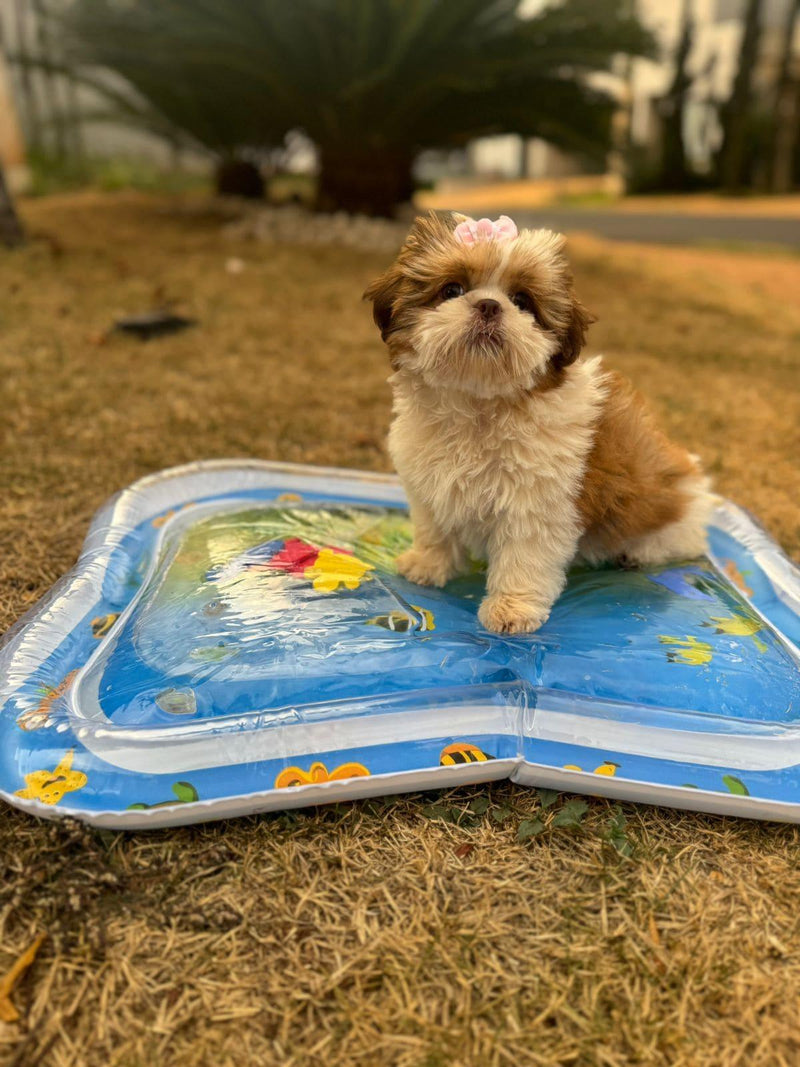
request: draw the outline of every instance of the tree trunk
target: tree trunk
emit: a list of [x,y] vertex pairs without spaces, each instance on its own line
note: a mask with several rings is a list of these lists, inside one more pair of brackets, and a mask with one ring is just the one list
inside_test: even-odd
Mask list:
[[719,157],[719,177],[721,186],[728,191],[740,190],[746,183],[747,142],[747,130],[750,115],[752,76],[757,58],[761,35],[760,9],[762,0],[748,0],[738,60],[738,66],[731,94],[722,111],[723,139]]
[[24,233],[12,201],[6,182],[2,167],[0,164],[0,244],[10,248],[24,243]]
[[413,152],[376,153],[370,156],[344,151],[340,146],[320,148],[320,170],[316,203],[316,210],[327,212],[338,211],[382,217],[393,217],[397,206],[411,200],[414,192],[412,169]]
[[215,179],[216,191],[218,195],[235,196],[247,199],[262,200],[265,195],[265,182],[260,170],[255,164],[249,161],[235,158],[226,158],[219,163],[216,170]]
[[770,174],[770,190],[776,193],[790,192],[793,182],[793,162],[800,124],[800,81],[793,67],[794,53],[793,46],[797,21],[800,14],[800,0],[790,0],[784,31],[783,46],[775,93],[774,126],[769,164]]
[[692,82],[687,69],[687,62],[692,49],[694,29],[689,0],[684,0],[681,28],[675,56],[675,71],[670,87],[662,101],[663,130],[660,184],[666,189],[683,190],[690,185],[690,175],[686,155],[684,132],[684,122],[687,98]]

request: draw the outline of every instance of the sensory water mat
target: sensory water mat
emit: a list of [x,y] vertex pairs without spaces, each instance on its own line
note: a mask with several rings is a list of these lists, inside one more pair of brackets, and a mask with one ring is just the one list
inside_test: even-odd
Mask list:
[[0,796],[10,804],[46,818],[67,815],[113,829],[154,827],[410,790],[423,790],[509,777],[520,783],[714,812],[800,822],[800,574],[754,521],[732,504],[721,503],[711,525],[709,557],[646,571],[575,568],[546,626],[525,638],[490,634],[476,620],[486,577],[478,566],[440,591],[413,585],[396,574],[393,560],[412,540],[402,487],[391,475],[242,461],[215,461],[173,469],[143,479],[111,500],[95,517],[78,564],[6,638],[0,651]]

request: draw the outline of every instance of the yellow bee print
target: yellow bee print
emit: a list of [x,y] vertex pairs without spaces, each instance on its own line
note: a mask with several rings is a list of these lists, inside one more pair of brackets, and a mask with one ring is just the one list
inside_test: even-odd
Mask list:
[[[592,773],[605,776],[611,777],[615,776],[621,765],[612,761],[607,760],[594,769]],[[567,765],[563,765],[563,769],[566,769],[574,771],[583,772],[583,767],[572,764]]]
[[48,805],[57,805],[66,793],[79,790],[87,784],[86,773],[71,770],[75,750],[70,749],[53,771],[46,770],[38,771],[25,775],[26,788],[15,792],[15,796],[25,799],[33,799]]
[[352,762],[340,765],[329,772],[325,764],[321,762],[313,762],[309,770],[305,771],[298,767],[289,767],[280,772],[276,778],[274,788],[279,789],[346,779],[357,777],[365,777],[370,775],[370,771],[360,763]]
[[118,618],[120,613],[112,613],[96,617],[91,621],[91,628],[93,637],[98,640],[106,636],[111,629]]
[[485,761],[494,759],[495,757],[486,753],[474,744],[462,742],[458,742],[445,747],[440,753],[439,764],[445,766],[458,765]]

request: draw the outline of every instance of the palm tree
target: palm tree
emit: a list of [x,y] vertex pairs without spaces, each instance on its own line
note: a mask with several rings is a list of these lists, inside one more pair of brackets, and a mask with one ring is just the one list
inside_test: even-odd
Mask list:
[[176,131],[225,159],[279,143],[289,130],[302,129],[318,147],[320,166],[318,206],[386,215],[411,194],[413,161],[424,148],[462,145],[479,136],[509,132],[542,137],[559,146],[598,161],[605,157],[615,103],[609,93],[592,84],[589,75],[608,69],[618,53],[648,53],[653,42],[621,0],[566,0],[528,20],[518,17],[519,0],[142,0],[122,5],[113,0],[78,0],[64,17],[63,30],[73,64],[96,83],[108,84],[97,70],[110,69],[125,80],[113,93],[133,120]]

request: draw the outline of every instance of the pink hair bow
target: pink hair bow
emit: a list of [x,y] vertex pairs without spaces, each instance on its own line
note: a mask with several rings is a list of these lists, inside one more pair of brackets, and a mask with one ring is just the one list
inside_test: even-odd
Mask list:
[[517,238],[518,234],[517,226],[510,217],[503,215],[494,221],[484,217],[478,221],[468,218],[457,225],[454,231],[454,237],[460,243],[471,246],[482,241],[492,241],[505,242]]

